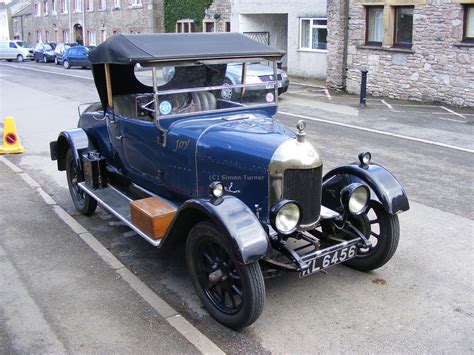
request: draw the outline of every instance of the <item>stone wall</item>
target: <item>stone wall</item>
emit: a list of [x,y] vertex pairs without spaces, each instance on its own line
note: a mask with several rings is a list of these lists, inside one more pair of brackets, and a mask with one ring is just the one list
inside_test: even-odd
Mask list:
[[326,83],[329,88],[340,88],[344,86],[343,69],[344,41],[344,28],[345,24],[344,17],[344,0],[328,0],[327,11],[328,28],[327,45],[327,78]]
[[[152,33],[164,31],[163,18],[163,0],[142,0],[142,5],[137,7],[131,6],[131,1],[125,0],[121,0],[119,8],[115,7],[113,0],[106,0],[106,9],[98,9],[99,1],[94,1],[94,7],[92,11],[78,12],[74,11],[74,1],[70,0],[69,13],[61,14],[60,4],[60,0],[57,0],[58,4],[58,10],[56,14],[52,13],[51,8],[51,0],[48,0],[49,12],[47,16],[33,16],[33,43],[36,43],[36,31],[42,31],[42,37],[45,42],[45,32],[49,31],[51,41],[64,42],[63,31],[70,31],[70,41],[75,41],[73,27],[77,24],[81,25],[83,29],[84,44],[89,44],[87,40],[87,31],[96,32],[96,44],[100,44],[102,40],[101,36],[103,31],[105,31],[107,38],[117,32],[126,34],[131,33]],[[32,13],[35,14],[34,5],[34,0],[33,0],[32,9]]]
[[[214,0],[207,10],[204,20],[207,21],[214,21],[215,25],[215,32],[226,32],[226,23],[230,22],[232,5],[231,7],[231,0]],[[217,15],[221,15],[217,18],[216,20]]]
[[[350,0],[347,86],[347,90],[352,93],[358,93],[360,88],[361,69],[369,69],[367,92],[375,96],[383,96],[396,99],[420,101],[433,101],[462,106],[474,106],[474,46],[460,43],[462,39],[463,23],[463,7],[460,3],[449,0],[427,0],[422,4],[415,5],[414,9],[413,32],[413,45],[411,50],[384,47],[378,48],[364,46],[366,21],[365,16],[366,12],[360,1]],[[328,71],[328,84],[339,81],[338,72]]]

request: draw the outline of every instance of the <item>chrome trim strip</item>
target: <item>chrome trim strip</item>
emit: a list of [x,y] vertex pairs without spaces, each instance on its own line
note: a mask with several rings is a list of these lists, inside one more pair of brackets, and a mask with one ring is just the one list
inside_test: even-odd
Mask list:
[[[159,246],[162,240],[155,240],[149,237],[137,227],[135,226],[129,221],[124,217],[117,212],[105,202],[98,197],[94,192],[94,190],[89,189],[84,182],[77,183],[81,189],[91,196],[103,207],[123,222],[134,231],[148,242],[154,246]],[[131,202],[132,201],[129,197],[125,195],[115,188],[111,186],[106,187],[111,188],[120,194]]]

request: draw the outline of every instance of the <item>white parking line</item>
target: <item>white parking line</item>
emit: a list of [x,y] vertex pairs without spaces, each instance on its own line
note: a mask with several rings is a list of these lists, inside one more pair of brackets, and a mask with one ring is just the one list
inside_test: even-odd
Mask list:
[[441,117],[436,117],[441,120],[451,121],[455,122],[466,123],[466,121],[462,120],[458,120],[449,118]]
[[280,111],[279,112],[280,114],[295,117],[301,118],[334,125],[349,128],[372,133],[393,137],[407,140],[441,147],[455,150],[470,153],[474,153],[474,150],[470,149],[437,142],[427,140],[398,134],[377,130],[338,122],[312,117]]
[[24,66],[10,65],[0,64],[0,66],[17,68],[18,69],[34,71],[41,72],[49,74],[54,74],[58,75],[71,77],[84,79],[89,80],[93,80],[93,78],[76,75],[64,73],[60,73],[55,71],[49,71],[40,69],[32,68],[31,68]]
[[461,114],[458,113],[446,107],[442,106],[439,106],[443,109],[457,116],[463,118],[467,118]]
[[382,103],[386,106],[387,106],[390,111],[395,111],[395,110],[392,105],[388,103],[384,100],[381,100],[381,104]]
[[325,89],[325,87],[323,86],[314,85],[310,84],[295,82],[291,82],[291,84],[293,84],[297,85],[310,87],[322,89]]

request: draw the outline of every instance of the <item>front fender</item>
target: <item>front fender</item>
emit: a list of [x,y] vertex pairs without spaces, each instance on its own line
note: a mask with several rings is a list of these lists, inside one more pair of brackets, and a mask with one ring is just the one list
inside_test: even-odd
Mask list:
[[268,236],[258,219],[250,209],[240,200],[233,196],[224,196],[223,198],[215,199],[206,198],[200,199],[192,199],[185,202],[181,205],[174,220],[173,224],[163,239],[161,245],[165,244],[176,237],[187,235],[192,227],[197,223],[203,220],[209,220],[214,223],[217,227],[228,240],[231,246],[231,251],[235,259],[242,264],[247,264],[259,260],[263,257],[271,253],[272,249]]
[[388,213],[394,214],[409,210],[409,202],[406,194],[403,188],[396,178],[386,169],[378,164],[365,165],[351,164],[340,166],[330,171],[323,177],[322,196],[322,204],[327,207],[335,209],[340,209],[340,191],[350,183],[357,182],[365,184],[371,189],[371,198],[380,202]]
[[62,171],[66,170],[66,158],[67,150],[71,149],[73,155],[78,167],[81,168],[80,152],[88,148],[89,148],[89,140],[87,135],[85,131],[80,128],[65,130],[60,133],[58,138],[56,142],[50,142],[51,155],[52,159],[58,161],[58,170]]

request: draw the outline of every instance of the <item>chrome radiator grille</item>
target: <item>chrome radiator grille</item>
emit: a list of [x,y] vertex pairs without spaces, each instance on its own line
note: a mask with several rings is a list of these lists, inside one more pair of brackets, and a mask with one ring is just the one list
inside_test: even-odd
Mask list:
[[318,219],[320,214],[321,198],[322,176],[322,166],[311,169],[289,169],[284,171],[284,180],[283,197],[286,199],[294,200],[298,202],[301,208],[303,214],[302,225],[307,225],[316,222]]

